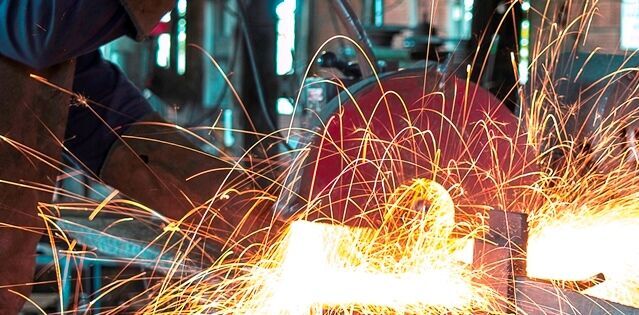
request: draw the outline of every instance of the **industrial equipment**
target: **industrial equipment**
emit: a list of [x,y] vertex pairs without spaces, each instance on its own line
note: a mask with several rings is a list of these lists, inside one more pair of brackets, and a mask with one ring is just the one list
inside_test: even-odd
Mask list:
[[[519,119],[504,103],[485,89],[467,79],[454,74],[458,69],[454,67],[443,67],[437,62],[390,72],[381,72],[382,64],[377,62],[365,29],[357,20],[347,0],[330,0],[353,38],[372,62],[360,57],[359,64],[342,62],[329,52],[323,54],[320,63],[326,67],[337,68],[346,76],[332,81],[328,78],[309,78],[304,85],[300,102],[308,114],[303,115],[303,126],[316,132],[297,139],[298,156],[294,159],[299,165],[298,172],[287,177],[284,185],[287,189],[274,204],[277,215],[288,219],[307,205],[307,200],[326,200],[315,215],[335,218],[349,225],[360,226],[374,226],[381,219],[376,211],[362,214],[362,209],[373,208],[381,201],[376,199],[387,187],[370,185],[382,176],[392,189],[417,178],[433,179],[445,186],[454,182],[458,184],[454,192],[457,198],[467,203],[463,213],[456,214],[458,220],[474,220],[479,215],[486,215],[490,229],[482,239],[477,239],[474,250],[474,266],[492,271],[486,278],[476,280],[494,288],[505,300],[503,312],[512,312],[513,305],[529,314],[639,314],[639,310],[581,294],[581,284],[559,287],[549,280],[531,279],[526,276],[527,219],[525,215],[496,210],[486,211],[473,208],[472,204],[497,205],[504,199],[515,205],[519,196],[516,191],[502,191],[499,181],[489,175],[473,172],[448,173],[446,166],[451,163],[472,165],[477,169],[502,171],[516,181],[512,186],[534,183],[535,165]],[[156,253],[164,265],[171,261],[174,253],[129,242],[118,243],[119,239],[106,233],[88,233],[84,227],[65,224],[66,228],[84,242],[110,254],[124,256],[133,259],[142,254],[147,262],[152,260],[148,255]],[[598,108],[609,111],[612,101],[605,99]],[[594,275],[589,286],[605,280],[605,276]],[[635,137],[636,130],[630,130],[627,137]],[[481,125],[490,116],[490,124]],[[494,151],[485,149],[489,144]],[[155,237],[139,237],[147,240]]]
[[[532,163],[533,156],[525,140],[517,136],[523,127],[504,101],[462,77],[440,70],[445,68],[432,63],[424,67],[377,74],[379,63],[373,58],[371,69],[360,57],[360,72],[353,70],[354,65],[336,61],[330,52],[323,55],[319,63],[340,69],[346,76],[342,82],[349,84],[348,91],[335,96],[335,86],[314,78],[306,84],[302,100],[315,113],[304,122],[318,133],[306,140],[309,152],[299,176],[288,182],[306,200],[324,199],[319,216],[331,217],[354,226],[374,226],[380,219],[375,211],[362,214],[362,209],[375,208],[379,201],[375,199],[386,187],[371,185],[381,178],[398,186],[417,178],[430,178],[446,185],[452,174],[434,171],[452,163],[472,163],[480,169],[500,169],[523,185],[532,183],[537,166]],[[527,218],[524,214],[493,210],[486,213],[490,229],[484,238],[475,242],[474,265],[490,271],[486,278],[477,280],[494,288],[504,298],[503,313],[515,313],[513,307],[528,314],[639,314],[638,309],[583,295],[579,291],[606,280],[604,275],[597,275],[576,284],[557,287],[558,282],[526,278]],[[568,53],[556,76],[579,77],[576,72],[587,73],[576,83],[564,84],[566,98],[575,97],[599,79],[609,76],[627,60],[620,57],[601,55],[575,57]],[[590,136],[605,123],[600,120],[615,110],[615,105],[631,77],[618,83],[615,79],[605,96],[591,99],[592,104],[584,108],[600,111],[600,115],[593,115],[588,111],[577,116],[572,132],[576,135],[583,132],[578,126],[591,126],[583,133]],[[462,179],[462,198],[480,204],[495,205],[497,187],[493,178],[483,177],[478,173],[457,174]],[[366,33],[353,16],[347,1],[334,0],[335,10],[365,52],[372,52]],[[458,134],[470,135],[480,120],[485,119],[489,114],[495,124],[486,126],[486,132],[477,134],[469,143],[462,143]],[[291,195],[279,210],[296,212],[304,202]],[[489,138],[500,132],[507,134],[515,143],[500,143],[500,138]],[[455,214],[461,220],[472,219],[478,209],[468,209],[467,213]],[[496,158],[484,149],[490,141],[500,158]],[[363,79],[354,83],[348,80],[363,72]],[[424,137],[414,130],[430,130],[429,136]],[[626,137],[633,138],[636,130],[628,130]],[[503,192],[515,202],[517,195]],[[606,80],[598,84],[611,84]],[[583,67],[590,60],[592,64]]]

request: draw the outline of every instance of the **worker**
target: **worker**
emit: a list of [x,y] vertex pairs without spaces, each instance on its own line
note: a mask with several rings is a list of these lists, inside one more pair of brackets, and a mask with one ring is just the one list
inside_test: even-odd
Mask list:
[[[44,231],[44,221],[38,214],[38,203],[50,203],[57,177],[61,172],[61,156],[63,152],[75,158],[86,172],[99,178],[119,191],[170,218],[179,219],[189,210],[203,203],[221,189],[223,183],[237,184],[237,178],[229,175],[234,163],[202,153],[183,135],[151,122],[161,122],[135,87],[116,66],[103,59],[97,48],[121,36],[143,39],[149,34],[162,16],[174,6],[174,0],[0,0],[0,137],[0,314],[17,314],[25,301],[20,295],[28,296],[35,266],[35,248]],[[187,181],[191,176],[207,170],[211,171]],[[154,137],[159,141],[142,141],[148,137]]]

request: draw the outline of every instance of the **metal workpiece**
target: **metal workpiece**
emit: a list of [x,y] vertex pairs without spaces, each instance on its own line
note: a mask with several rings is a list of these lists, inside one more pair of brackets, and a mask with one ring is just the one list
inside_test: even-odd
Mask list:
[[559,288],[555,285],[536,281],[523,277],[516,277],[515,282],[515,292],[516,296],[515,303],[518,312],[525,314],[568,315],[635,315],[639,314],[639,309],[597,298],[586,295],[579,292]]
[[523,213],[510,212],[501,210],[490,210],[485,219],[488,227],[482,236],[475,240],[473,256],[473,269],[485,271],[475,280],[479,284],[489,287],[502,298],[496,300],[494,307],[494,312],[513,314],[564,314],[568,315],[639,314],[639,309],[587,295],[581,292],[606,280],[605,276],[600,273],[582,281],[562,281],[547,279],[535,279],[527,277],[526,270],[528,231],[527,215]]

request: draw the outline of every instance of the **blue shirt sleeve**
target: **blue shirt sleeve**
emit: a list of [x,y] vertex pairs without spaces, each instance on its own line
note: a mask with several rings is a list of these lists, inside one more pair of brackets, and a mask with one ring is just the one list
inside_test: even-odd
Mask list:
[[135,34],[135,29],[124,8],[118,0],[0,0],[0,54],[35,69],[42,69],[73,58],[89,53],[105,43],[124,35],[131,35]]
[[[73,86],[73,91],[90,100],[89,105],[93,111],[81,104],[72,104],[69,114],[65,138],[65,145],[85,166],[95,174],[99,174],[101,168],[111,147],[117,139],[117,135],[112,132],[111,127],[121,133],[127,125],[137,121],[142,117],[152,112],[152,108],[136,87],[126,77],[117,66],[103,59],[98,50],[78,58]],[[93,113],[97,113],[98,117]]]

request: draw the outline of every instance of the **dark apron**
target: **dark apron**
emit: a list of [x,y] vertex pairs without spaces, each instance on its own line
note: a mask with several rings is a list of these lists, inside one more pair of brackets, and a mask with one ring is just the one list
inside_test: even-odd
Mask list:
[[[38,202],[50,202],[58,171],[55,167],[60,155],[68,111],[69,97],[66,93],[37,81],[29,76],[34,71],[7,59],[0,57],[0,136],[0,215],[0,288],[0,314],[15,314],[23,303],[23,299],[10,292],[3,286],[30,283],[32,279],[34,270],[36,245],[41,236],[44,225],[42,219],[38,217]],[[72,85],[74,62],[70,61],[50,68],[38,74],[50,82],[64,89],[69,89]],[[29,286],[18,286],[10,289],[28,295]],[[30,187],[36,185],[47,185],[46,192]],[[28,227],[30,231],[18,229],[11,226]]]

